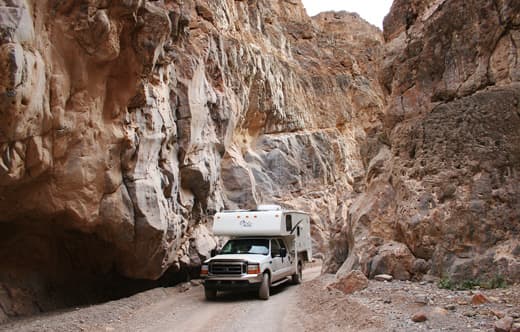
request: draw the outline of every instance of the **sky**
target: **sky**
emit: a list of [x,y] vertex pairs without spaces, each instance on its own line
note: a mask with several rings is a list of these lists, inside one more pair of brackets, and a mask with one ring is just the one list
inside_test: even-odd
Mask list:
[[393,0],[302,0],[309,16],[314,16],[320,12],[333,10],[336,11],[344,10],[358,13],[363,18],[374,25],[375,25],[382,29],[382,22],[384,17],[389,11]]

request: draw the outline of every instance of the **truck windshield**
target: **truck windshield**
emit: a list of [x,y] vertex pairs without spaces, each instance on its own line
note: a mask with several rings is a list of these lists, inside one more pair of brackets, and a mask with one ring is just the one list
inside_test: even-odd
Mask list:
[[228,241],[221,250],[220,254],[255,254],[268,255],[269,251],[269,240],[265,239],[234,239]]

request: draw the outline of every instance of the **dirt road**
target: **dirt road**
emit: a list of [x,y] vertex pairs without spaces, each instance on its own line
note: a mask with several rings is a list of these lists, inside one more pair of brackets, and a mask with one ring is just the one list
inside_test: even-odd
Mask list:
[[[209,302],[204,299],[203,287],[198,287],[173,298],[140,309],[127,321],[118,326],[114,326],[116,330],[134,330],[146,332],[159,331],[183,331],[187,332],[228,331],[291,331],[296,322],[287,313],[295,307],[297,287],[286,284],[272,289],[270,299],[266,301],[259,300],[255,293],[238,294],[234,293],[220,294],[217,300]],[[313,279],[320,274],[320,266],[305,270],[304,282]]]
[[[204,297],[203,286],[193,287],[183,292],[180,287],[154,289],[128,298],[93,306],[52,313],[16,321],[0,326],[0,331],[156,331],[206,332],[211,331],[292,331],[299,330],[295,316],[288,314],[296,309],[298,286],[287,284],[271,289],[271,298],[267,301],[258,300],[255,293],[242,294],[228,293],[220,295],[216,301],[207,302]],[[321,267],[317,266],[304,270],[304,283],[319,276]]]
[[[208,302],[204,298],[203,287],[194,285],[188,288],[186,284],[174,287],[153,289],[127,298],[88,307],[76,308],[13,321],[0,326],[0,331],[174,331],[182,332],[235,331],[297,331],[312,332],[317,331],[338,332],[353,331],[357,332],[402,331],[492,331],[498,319],[505,316],[513,317],[515,325],[520,326],[520,285],[512,285],[504,289],[461,291],[440,289],[436,283],[403,281],[381,282],[371,280],[367,289],[348,295],[326,286],[334,280],[334,275],[323,275],[319,277],[320,266],[304,270],[304,283],[298,286],[286,285],[273,288],[269,301],[258,300],[255,293],[243,294],[224,294],[215,301]],[[425,321],[417,323],[410,318],[417,313],[423,313],[426,317]],[[486,300],[481,304],[472,304],[475,294],[482,294]]]

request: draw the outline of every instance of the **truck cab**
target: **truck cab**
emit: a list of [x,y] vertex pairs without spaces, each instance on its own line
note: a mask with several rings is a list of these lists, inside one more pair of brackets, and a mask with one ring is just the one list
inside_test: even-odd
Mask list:
[[201,276],[204,280],[205,295],[208,300],[216,298],[218,291],[235,290],[256,290],[260,299],[268,299],[271,287],[290,280],[297,285],[302,279],[303,266],[312,256],[309,215],[299,211],[284,211],[278,207],[274,208],[260,207],[254,210],[226,211],[216,214],[213,229],[215,235],[231,237],[217,254],[203,263],[201,269]]

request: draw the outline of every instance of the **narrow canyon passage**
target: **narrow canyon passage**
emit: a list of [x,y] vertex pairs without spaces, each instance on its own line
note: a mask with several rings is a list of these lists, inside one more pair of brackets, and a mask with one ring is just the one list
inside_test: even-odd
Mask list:
[[[128,298],[83,308],[74,308],[64,311],[45,314],[12,322],[0,327],[0,331],[180,331],[187,332],[210,331],[287,331],[302,330],[294,313],[297,309],[297,295],[299,287],[286,284],[273,288],[269,301],[258,300],[255,293],[225,293],[220,295],[216,301],[209,302],[204,299],[203,287],[193,287],[181,294],[178,287],[166,288],[157,288]],[[309,282],[320,275],[321,266],[313,266],[304,271],[304,283]]]
[[[519,302],[507,292],[519,294],[520,272],[520,0],[395,0],[380,30],[355,13],[329,11],[310,17],[301,0],[161,0],[0,0],[0,305],[0,330],[37,331],[200,331],[205,330],[414,331],[426,326],[434,330],[470,331],[490,330],[501,315],[520,327]],[[226,295],[216,302],[205,302],[201,285],[186,283],[222,243],[213,230],[213,215],[219,211],[250,209],[266,203],[309,214],[313,258],[323,261],[323,274],[298,286],[281,286],[267,303],[251,295]],[[508,285],[508,290],[491,290],[488,305],[472,308],[470,294],[439,289],[441,279],[447,284]],[[351,273],[369,278],[370,288],[348,297],[326,287]],[[432,311],[425,325],[414,325],[409,317],[422,307]],[[387,284],[373,281],[381,273],[395,279]]]

